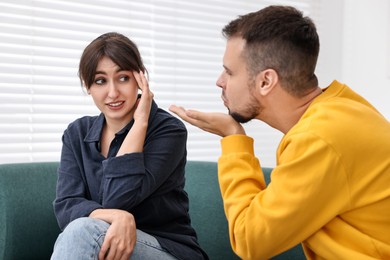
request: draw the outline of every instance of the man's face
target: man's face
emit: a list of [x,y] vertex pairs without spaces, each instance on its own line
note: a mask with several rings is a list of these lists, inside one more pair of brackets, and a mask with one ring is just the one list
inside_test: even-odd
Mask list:
[[241,54],[245,45],[245,40],[239,37],[232,37],[227,42],[226,48],[223,59],[223,64],[224,70],[219,77],[216,83],[216,85],[222,89],[222,93],[221,97],[230,114],[237,122],[244,123],[249,121],[259,115],[261,107],[256,97],[256,91],[254,79],[249,78],[246,62]]

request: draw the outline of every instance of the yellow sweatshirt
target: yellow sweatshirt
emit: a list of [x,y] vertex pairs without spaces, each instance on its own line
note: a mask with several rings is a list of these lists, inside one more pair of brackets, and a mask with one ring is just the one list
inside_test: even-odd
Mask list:
[[296,125],[282,138],[277,151],[277,165],[272,172],[270,184],[266,187],[258,158],[254,157],[253,139],[244,135],[233,135],[221,139],[222,153],[218,163],[218,174],[225,212],[229,223],[229,231],[232,248],[242,259],[268,259],[302,242],[307,259],[390,259],[390,122],[365,100],[346,86],[334,81],[322,94],[315,99]]

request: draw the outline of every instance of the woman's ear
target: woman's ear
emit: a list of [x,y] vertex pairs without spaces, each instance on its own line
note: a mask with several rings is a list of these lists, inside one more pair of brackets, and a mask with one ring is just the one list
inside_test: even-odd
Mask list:
[[278,75],[276,71],[272,69],[268,69],[261,71],[256,77],[256,86],[259,93],[263,96],[268,95],[273,89],[278,82]]

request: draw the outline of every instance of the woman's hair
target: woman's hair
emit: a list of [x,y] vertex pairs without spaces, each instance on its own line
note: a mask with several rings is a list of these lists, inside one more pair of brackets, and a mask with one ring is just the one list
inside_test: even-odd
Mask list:
[[280,82],[282,87],[291,94],[295,96],[302,96],[309,90],[318,86],[318,81],[314,72],[316,65],[319,52],[319,38],[314,24],[309,17],[304,17],[301,11],[289,6],[270,6],[256,12],[250,13],[239,17],[225,26],[222,32],[225,38],[237,37],[241,37],[247,42],[241,55],[246,61],[249,75],[254,76],[266,69],[273,69],[278,73]]
[[109,58],[123,70],[138,71],[146,72],[140,53],[135,43],[125,36],[115,32],[109,32],[100,36],[91,42],[84,50],[80,60],[78,74],[82,85],[89,89],[94,82],[97,66],[100,60],[105,56]]

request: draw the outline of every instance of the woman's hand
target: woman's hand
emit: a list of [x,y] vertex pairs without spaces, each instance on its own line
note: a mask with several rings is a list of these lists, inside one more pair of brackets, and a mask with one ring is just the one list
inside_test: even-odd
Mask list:
[[143,72],[141,71],[139,72],[133,72],[133,74],[137,82],[139,87],[142,92],[140,99],[138,100],[137,107],[134,114],[134,119],[136,122],[142,120],[142,121],[147,123],[148,121],[149,116],[152,103],[152,102],[154,95],[150,90],[148,82]]
[[146,135],[147,127],[153,99],[154,94],[150,91],[147,79],[141,70],[141,72],[135,72],[134,70],[133,74],[142,92],[141,96],[136,105],[136,109],[134,113],[134,123],[132,127],[128,133],[119,150],[116,156],[120,156],[129,153],[142,152]]
[[98,259],[101,260],[128,260],[130,256],[133,251],[136,241],[136,224],[133,215],[126,211],[115,209],[97,209],[90,214],[90,217],[97,218],[105,221],[111,224],[108,229],[99,254]]

